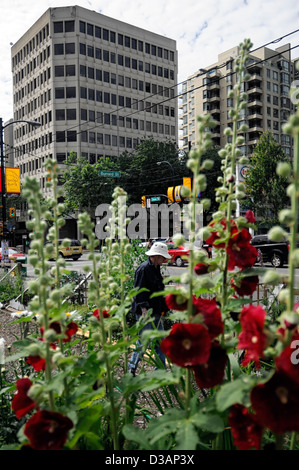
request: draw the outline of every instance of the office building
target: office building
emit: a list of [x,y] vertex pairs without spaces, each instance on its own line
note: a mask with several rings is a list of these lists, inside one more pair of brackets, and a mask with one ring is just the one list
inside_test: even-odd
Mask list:
[[[293,151],[291,137],[282,133],[282,127],[293,110],[293,106],[289,94],[291,82],[296,78],[295,61],[291,60],[290,43],[274,50],[264,47],[249,54],[248,71],[251,75],[250,80],[242,85],[242,90],[248,94],[248,108],[241,111],[239,125],[246,123],[249,129],[244,135],[245,143],[240,149],[243,155],[250,156],[262,132],[269,131],[282,146],[286,154],[291,157]],[[232,126],[232,121],[229,115],[229,111],[234,105],[233,98],[229,97],[229,93],[233,88],[238,78],[234,71],[235,61],[239,54],[239,45],[219,55],[218,62],[196,72],[183,83],[179,107],[179,126],[181,145],[182,149],[187,150],[197,145],[198,135],[196,116],[210,113],[218,124],[212,131],[213,143],[218,146],[224,147],[228,140],[223,134],[224,129]]]
[[46,176],[42,163],[49,157],[55,159],[62,167],[69,153],[74,151],[79,156],[85,156],[90,163],[95,163],[99,157],[120,156],[125,150],[132,151],[141,139],[152,137],[156,140],[173,140],[178,142],[177,89],[177,57],[176,42],[168,38],[105,16],[78,6],[49,8],[12,47],[12,60],[14,111],[13,120],[38,120],[42,125],[38,128],[33,128],[26,123],[14,124],[15,165],[21,168],[21,180],[27,175],[34,176],[39,179],[45,195],[49,191],[45,188]]

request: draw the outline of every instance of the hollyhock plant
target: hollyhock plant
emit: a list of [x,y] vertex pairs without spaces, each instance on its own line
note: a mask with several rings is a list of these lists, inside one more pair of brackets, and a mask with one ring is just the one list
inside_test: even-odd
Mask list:
[[161,349],[169,358],[176,365],[183,367],[188,367],[193,366],[207,362],[210,354],[210,350],[211,342],[209,333],[206,327],[200,324],[192,323],[177,323],[173,325],[169,335],[161,341]]
[[14,396],[12,402],[12,409],[15,413],[17,418],[20,419],[28,413],[35,408],[35,403],[27,394],[28,391],[33,384],[29,378],[24,377],[20,379],[16,382],[17,391]]
[[[219,222],[212,222],[209,224],[209,228],[213,230],[211,230],[211,234],[205,241],[206,243],[215,247],[216,248],[225,248],[225,242],[223,242],[218,241],[222,238],[220,230],[217,230],[217,225],[221,224],[223,232],[224,230],[225,232],[227,225],[227,224],[225,220],[224,219]],[[233,227],[235,227],[235,222],[231,221]]]
[[256,306],[251,305],[247,306],[244,306],[240,315],[240,321],[242,328],[242,330],[238,338],[238,349],[244,349],[246,352],[244,359],[241,364],[245,367],[252,361],[254,361],[256,367],[260,369],[259,359],[264,357],[264,351],[266,344],[267,337],[265,333],[265,324],[266,312],[260,305]]
[[27,363],[33,367],[35,371],[44,371],[46,368],[46,363],[45,359],[40,356],[28,356],[26,360]]
[[171,310],[181,311],[185,311],[187,309],[188,305],[188,301],[185,297],[180,294],[170,294],[166,295],[165,300],[167,307]]
[[262,425],[268,428],[273,432],[278,434],[286,432],[299,431],[299,386],[298,382],[294,382],[286,373],[277,370],[272,377],[267,382],[259,384],[252,389],[250,397],[252,407],[256,414],[258,422]]
[[263,433],[263,428],[258,422],[255,415],[249,412],[247,408],[240,404],[236,404],[231,407],[228,423],[231,427],[234,443],[240,450],[249,450],[253,448],[256,450],[260,449],[262,435]]
[[244,216],[247,220],[249,224],[250,223],[254,224],[256,221],[254,214],[251,210],[247,210]]
[[33,415],[28,421],[25,426],[24,433],[29,440],[31,448],[37,450],[61,450],[66,442],[68,436],[68,432],[73,426],[72,421],[67,417],[57,412],[53,412],[46,410],[40,410]]
[[199,263],[194,266],[194,272],[198,275],[203,275],[208,273],[208,271],[209,265],[205,263]]
[[[65,332],[66,338],[63,339],[63,342],[70,342],[73,335],[76,334],[77,330],[78,330],[78,326],[75,322],[71,321],[66,326]],[[62,330],[61,325],[58,321],[55,321],[50,323],[49,328],[54,330],[58,335],[61,334]],[[43,327],[40,328],[42,334],[43,336],[44,331]]]
[[194,316],[198,315],[202,315],[203,323],[207,328],[210,335],[211,339],[216,338],[218,335],[223,333],[224,329],[224,325],[222,320],[221,311],[218,305],[215,300],[216,299],[212,299],[198,298],[194,297],[193,300],[194,312]]
[[243,228],[239,231],[236,231],[232,234],[227,247],[227,252],[229,256],[228,269],[232,271],[237,267],[242,269],[252,267],[254,264],[258,255],[257,249],[250,244],[251,236],[247,229]]
[[[103,318],[108,318],[110,317],[109,310],[101,310],[101,314]],[[96,308],[93,312],[93,316],[95,316],[99,321],[100,317],[100,312],[98,308]]]
[[225,373],[225,369],[228,357],[225,350],[221,347],[217,341],[212,343],[210,351],[210,356],[208,360],[205,364],[200,364],[193,367],[193,371],[195,380],[199,388],[211,388],[222,383]]
[[257,286],[259,282],[259,277],[257,276],[249,276],[242,278],[240,282],[234,282],[234,280],[232,280],[232,286],[239,296],[243,297],[244,296],[251,296],[256,290]]

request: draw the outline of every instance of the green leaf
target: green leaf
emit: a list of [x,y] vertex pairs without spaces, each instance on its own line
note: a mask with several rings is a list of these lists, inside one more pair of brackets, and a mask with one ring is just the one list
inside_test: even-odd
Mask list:
[[222,386],[217,393],[216,398],[216,404],[218,411],[223,412],[234,404],[236,403],[243,404],[248,403],[249,399],[249,394],[252,388],[256,385],[257,381],[257,377],[251,377],[244,375],[237,379],[232,382],[227,383]]
[[177,443],[175,447],[176,450],[195,450],[199,441],[198,434],[194,425],[191,420],[185,419],[179,423],[179,428],[176,434],[176,439]]
[[205,431],[216,433],[219,433],[224,431],[225,427],[224,423],[221,417],[215,413],[206,413],[201,412],[194,414],[191,418],[195,426]]
[[146,436],[146,432],[140,432],[140,429],[131,424],[128,424],[123,427],[122,431],[124,436],[127,440],[132,441],[138,444],[142,450],[151,450],[151,446]]

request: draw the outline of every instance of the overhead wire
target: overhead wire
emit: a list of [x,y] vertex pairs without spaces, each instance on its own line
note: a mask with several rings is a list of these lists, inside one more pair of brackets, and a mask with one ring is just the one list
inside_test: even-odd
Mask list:
[[[149,110],[156,106],[158,106],[181,97],[189,93],[206,86],[203,84],[184,92],[182,91],[176,95],[157,102],[141,110],[138,109],[128,113],[121,117],[126,118]],[[266,62],[286,52],[296,49],[299,45],[299,44],[278,52],[265,59],[261,59],[247,66],[248,70],[252,66]],[[299,32],[299,29],[297,29],[254,49],[249,52],[249,55],[271,44],[279,42],[283,39],[295,33]],[[97,123],[96,125],[76,132],[76,136],[84,132],[104,128],[108,125],[105,123]],[[65,132],[73,130],[86,124],[87,125],[94,121],[86,121],[86,123],[74,125],[64,129]],[[145,102],[154,97],[161,94],[158,92],[147,96],[137,101],[138,105],[141,102]],[[125,106],[121,106],[105,114],[111,115],[128,108]],[[186,82],[188,78],[172,86],[164,88],[169,90],[174,89]],[[215,66],[212,70],[219,70],[227,65],[227,61],[222,64]],[[231,71],[227,74],[220,77],[219,80],[225,79],[229,76],[237,73],[235,71]],[[200,75],[210,72],[211,70],[206,70],[195,76],[191,75],[190,79],[196,78]],[[36,155],[30,152],[26,152],[26,154],[30,155],[36,159]],[[53,136],[52,142],[58,142]],[[11,145],[11,148],[17,149],[17,147]],[[105,110],[102,106],[100,110]],[[80,101],[76,102],[80,104]],[[116,126],[118,130],[120,128]],[[147,133],[145,132],[145,138]]]

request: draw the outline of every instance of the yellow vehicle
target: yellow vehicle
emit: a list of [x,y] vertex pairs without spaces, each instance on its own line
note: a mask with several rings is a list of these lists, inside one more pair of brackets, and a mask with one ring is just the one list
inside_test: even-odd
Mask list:
[[[62,246],[63,239],[59,239],[61,240],[58,240],[59,246],[59,255],[64,258],[72,258],[73,260],[77,260],[82,256],[83,252],[83,248],[80,241],[78,240],[71,240],[70,245],[66,247]],[[50,243],[52,242],[46,242],[46,244]]]

